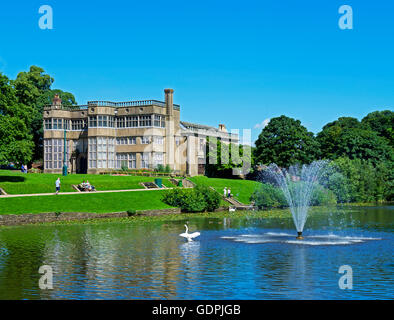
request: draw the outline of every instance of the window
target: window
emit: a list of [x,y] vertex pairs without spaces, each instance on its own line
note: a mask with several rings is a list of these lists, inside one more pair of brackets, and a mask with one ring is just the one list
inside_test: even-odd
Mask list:
[[114,168],[115,144],[115,138],[109,137],[96,137],[94,138],[89,138],[89,168]]
[[149,154],[147,153],[142,153],[141,156],[141,168],[149,168]]
[[63,129],[62,123],[62,119],[58,119],[54,118],[53,121],[53,129],[57,130],[62,129]]
[[203,151],[204,149],[204,139],[200,139],[200,151]]
[[141,139],[141,144],[149,144],[150,142],[150,137],[148,136],[142,136]]
[[97,116],[90,116],[89,119],[89,127],[97,127]]
[[126,118],[126,122],[125,126],[129,128],[138,127],[138,116],[127,116]]
[[127,167],[128,154],[126,153],[117,153],[116,156],[116,167],[117,169],[121,169],[123,167]]
[[66,119],[63,119],[63,125],[64,129],[69,130],[70,130],[70,120]]
[[98,137],[97,140],[97,168],[107,168],[107,138],[105,137]]
[[142,115],[144,116],[140,116],[139,121],[139,126],[142,127],[148,127],[152,126],[152,116],[150,115]]
[[114,168],[115,154],[115,139],[113,138],[108,138],[108,168]]
[[128,166],[129,169],[135,169],[136,167],[136,153],[129,153],[128,155],[129,159]]
[[163,145],[163,136],[154,136],[154,140],[153,138],[154,144],[160,145]]
[[132,120],[132,127],[138,127],[138,116],[133,116],[131,122]]
[[158,165],[163,165],[164,163],[164,157],[162,152],[155,152],[153,155],[153,162],[154,168],[157,168]]
[[74,130],[81,131],[79,130],[84,130],[85,128],[85,124],[84,120],[80,119],[75,119],[77,120],[71,120],[71,129]]
[[118,117],[117,119],[116,117],[117,128],[124,128],[125,126],[125,117]]
[[[64,155],[64,139],[44,139],[44,169],[60,169],[63,167]],[[66,159],[69,158],[70,153],[69,151],[70,143],[68,140],[66,148]]]
[[128,144],[132,144],[130,145],[135,144],[136,144],[136,137],[129,137],[128,140]]
[[45,119],[45,129],[48,130],[52,129],[52,119]]
[[88,146],[89,154],[88,152],[89,162],[89,168],[96,168],[97,166],[97,139],[95,138],[89,138],[88,142]]
[[160,127],[164,128],[165,126],[165,117],[161,115],[154,115],[154,126],[156,127]]

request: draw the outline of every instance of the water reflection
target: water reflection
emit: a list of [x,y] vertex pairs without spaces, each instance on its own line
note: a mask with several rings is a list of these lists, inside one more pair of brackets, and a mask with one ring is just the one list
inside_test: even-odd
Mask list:
[[[254,219],[252,213],[243,219],[215,219],[211,218],[187,219],[192,230],[199,230],[201,234],[197,241],[187,242],[178,236],[183,230],[184,221],[139,223],[108,223],[42,226],[9,227],[0,229],[0,299],[304,299],[391,298],[392,280],[394,273],[394,263],[392,255],[393,239],[393,221],[392,208],[380,208],[356,208],[335,210],[328,208],[317,214],[312,214],[307,223],[306,235],[310,243],[325,241],[347,241],[352,244],[321,245],[289,244],[294,238],[291,221],[274,219]],[[344,264],[352,265],[356,276],[355,290],[346,293],[338,289],[338,267]],[[38,289],[39,267],[44,264],[51,265],[54,271],[54,290],[42,290]]]

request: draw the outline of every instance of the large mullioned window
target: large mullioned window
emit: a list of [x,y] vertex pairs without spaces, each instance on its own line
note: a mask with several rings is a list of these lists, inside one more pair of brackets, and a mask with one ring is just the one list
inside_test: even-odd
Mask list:
[[141,166],[139,167],[144,168],[149,168],[149,153],[142,153],[141,156]]
[[122,167],[126,167],[130,169],[135,169],[136,167],[136,153],[117,153],[116,156],[116,167],[117,169],[121,169]]
[[86,120],[82,119],[72,119],[71,122],[71,130],[76,131],[86,130],[87,128],[86,124]]
[[101,115],[97,115],[99,116],[90,116],[89,119],[89,127],[94,128],[94,127],[107,128],[113,128],[115,124],[115,121],[113,116]]
[[157,152],[153,153],[153,164],[154,168],[157,168],[158,165],[163,165],[164,163],[164,154],[161,152]]
[[95,137],[93,138],[89,138],[88,151],[89,149],[89,168],[97,168],[99,169],[114,168],[115,144],[115,139],[111,137]]
[[116,139],[116,144],[119,145],[135,145],[136,143],[136,137],[119,137],[117,138]]
[[[63,165],[64,157],[64,139],[44,139],[44,165],[45,169],[62,169]],[[67,165],[70,165],[69,161],[70,157],[70,141],[67,141],[66,150],[66,155]]]

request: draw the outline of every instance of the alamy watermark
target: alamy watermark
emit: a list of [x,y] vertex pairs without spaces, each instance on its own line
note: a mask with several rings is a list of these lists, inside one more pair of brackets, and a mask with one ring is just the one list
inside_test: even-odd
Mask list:
[[47,265],[43,265],[38,269],[39,274],[43,274],[42,275],[39,280],[39,287],[42,291],[43,290],[53,289],[53,271],[51,266]]
[[353,28],[353,10],[351,6],[349,5],[343,5],[339,7],[338,13],[343,15],[339,18],[338,25],[341,30],[351,29],[350,30],[354,29]]
[[353,288],[353,271],[351,266],[347,265],[341,265],[338,271],[339,274],[343,274],[340,278],[338,282],[339,288],[343,290],[347,289],[352,290]]
[[51,6],[47,5],[41,5],[38,11],[39,14],[43,14],[39,19],[38,24],[40,29],[44,30],[47,29],[53,29],[53,10]]

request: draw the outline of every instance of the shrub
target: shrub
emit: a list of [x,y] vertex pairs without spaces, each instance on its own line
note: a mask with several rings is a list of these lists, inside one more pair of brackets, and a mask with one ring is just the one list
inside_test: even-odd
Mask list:
[[[339,202],[371,202],[388,200],[389,201],[393,199],[393,185],[394,177],[393,162],[388,161],[386,162],[382,161],[374,164],[374,163],[368,160],[343,158],[339,158],[333,161],[332,166],[343,175],[343,180],[336,183],[330,183],[327,187],[335,193]],[[342,196],[344,192],[346,196]]]
[[337,199],[335,195],[331,190],[327,189],[320,185],[318,185],[314,191],[312,195],[311,201],[310,205],[315,206],[317,206],[332,205],[337,203]]
[[288,205],[281,189],[277,188],[270,184],[266,183],[262,183],[260,188],[253,192],[250,199],[252,202],[253,200],[255,204],[259,209],[268,208],[273,208],[284,207]]
[[213,211],[218,208],[219,208],[221,201],[221,196],[214,190],[206,186],[199,185],[201,186],[197,186],[194,188],[194,192],[196,192],[202,195],[206,204],[205,209],[207,211]]
[[[262,184],[261,188],[257,190],[252,194],[251,199],[259,209],[270,208],[279,208],[288,207],[288,204],[284,195],[281,189],[267,183],[268,184]],[[336,204],[336,196],[332,191],[327,189],[320,185],[318,185],[312,195],[310,205],[314,206],[323,205],[329,205]],[[293,183],[289,187],[290,194],[295,194],[297,186],[297,184]]]
[[175,189],[167,190],[164,195],[162,200],[169,205],[176,207],[180,207],[182,211],[187,212],[194,212],[213,211],[219,207],[221,199],[220,195],[215,191],[207,187],[203,186],[198,186],[192,189]]
[[164,172],[164,168],[165,169],[163,165],[162,164],[158,164],[155,170],[157,172]]
[[171,167],[169,165],[163,166],[162,164],[158,164],[155,170],[153,171],[160,173],[164,173],[168,174],[172,172]]

